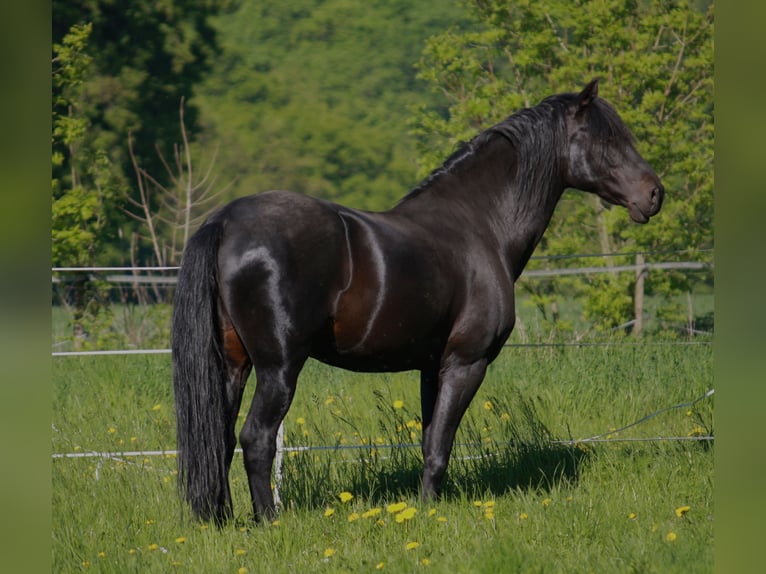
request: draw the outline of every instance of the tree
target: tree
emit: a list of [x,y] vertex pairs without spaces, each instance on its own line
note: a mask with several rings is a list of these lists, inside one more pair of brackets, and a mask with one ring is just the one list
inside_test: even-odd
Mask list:
[[[135,155],[151,173],[162,173],[163,167],[154,148],[169,149],[177,137],[177,108],[182,97],[189,98],[207,69],[210,59],[217,49],[215,32],[209,22],[210,17],[229,4],[229,0],[152,0],[138,0],[125,5],[108,0],[53,0],[54,76],[53,91],[54,136],[53,141],[54,202],[67,197],[60,210],[68,209],[66,217],[53,219],[54,253],[64,250],[64,240],[75,235],[83,236],[83,224],[77,225],[73,218],[98,219],[98,225],[89,229],[98,236],[99,249],[69,250],[67,257],[79,257],[93,263],[124,262],[128,250],[120,245],[119,235],[130,236],[131,225],[119,208],[95,210],[95,198],[77,191],[95,186],[105,192],[107,186],[122,193],[133,184],[133,170],[126,143],[129,131],[136,137]],[[190,105],[185,118],[190,129],[196,129],[197,110]]]
[[[422,109],[414,131],[419,138],[422,175],[437,165],[452,147],[519,108],[531,106],[552,92],[575,91],[593,77],[601,77],[600,94],[613,103],[636,137],[638,149],[663,179],[668,193],[662,212],[647,226],[628,225],[623,210],[608,210],[593,196],[566,193],[536,255],[586,253],[685,251],[685,259],[703,258],[705,249],[712,247],[713,139],[713,3],[701,10],[687,0],[573,0],[473,0],[466,3],[478,26],[470,31],[452,29],[429,40],[420,63],[420,75],[449,100],[446,110]],[[556,279],[557,289],[586,291],[585,313],[601,328],[611,329],[633,316],[632,285],[634,278],[624,274],[602,274],[593,279]],[[669,297],[689,289],[689,276],[668,273],[661,276],[652,274],[647,280],[646,290]],[[549,287],[530,287],[541,306],[551,301]],[[565,264],[580,265],[582,260],[565,260]]]

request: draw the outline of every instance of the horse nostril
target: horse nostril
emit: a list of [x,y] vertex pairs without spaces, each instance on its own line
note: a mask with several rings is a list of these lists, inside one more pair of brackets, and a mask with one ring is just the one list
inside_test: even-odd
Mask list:
[[664,195],[664,188],[662,184],[658,184],[657,186],[653,188],[650,197],[652,206],[657,208],[661,205]]

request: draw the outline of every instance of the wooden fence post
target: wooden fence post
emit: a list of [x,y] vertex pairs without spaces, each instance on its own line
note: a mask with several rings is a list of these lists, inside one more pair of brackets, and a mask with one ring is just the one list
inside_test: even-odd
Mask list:
[[634,317],[633,332],[634,336],[638,337],[642,334],[643,324],[644,298],[644,283],[646,272],[644,255],[640,253],[636,255],[636,279],[634,295]]

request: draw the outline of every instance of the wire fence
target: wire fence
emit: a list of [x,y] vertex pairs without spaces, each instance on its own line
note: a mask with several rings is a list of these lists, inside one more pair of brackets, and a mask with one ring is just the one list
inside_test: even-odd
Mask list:
[[[580,439],[552,440],[553,444],[571,446],[592,443],[692,441],[714,442],[713,435],[696,436],[616,437],[619,433],[642,424],[659,415],[672,410],[692,407],[701,401],[712,397],[715,390],[711,388],[703,395],[693,400],[661,408],[631,423],[614,430]],[[649,263],[643,262],[627,265],[596,266],[552,269],[531,269],[524,272],[523,277],[535,278],[585,274],[631,272],[638,273],[656,270],[707,271],[713,268],[713,262],[687,261]],[[148,273],[165,273],[179,271],[177,266],[160,267],[52,267],[53,274],[74,273],[120,273],[103,277],[104,282],[113,283],[152,284],[156,286],[172,286],[176,281],[176,277],[167,275],[155,276],[141,274]],[[275,463],[276,498],[281,480],[283,453],[318,451],[374,450],[421,448],[421,443],[284,446],[284,427],[281,425],[278,435],[277,455]],[[519,343],[506,343],[505,348],[523,348],[590,347],[654,345],[711,345],[711,340],[685,340],[681,341],[634,341]],[[123,461],[135,457],[174,457],[179,453],[175,450],[147,450],[103,452],[93,451],[57,453],[52,454],[52,459],[110,459]],[[52,352],[52,357],[94,357],[128,355],[171,354],[171,349],[128,349],[124,350],[97,350]],[[656,252],[574,254],[546,256],[534,256],[532,260],[552,260],[615,257],[633,257],[645,255],[663,255],[713,252],[710,250],[680,250],[676,251]],[[52,282],[57,283],[61,279],[54,276]]]

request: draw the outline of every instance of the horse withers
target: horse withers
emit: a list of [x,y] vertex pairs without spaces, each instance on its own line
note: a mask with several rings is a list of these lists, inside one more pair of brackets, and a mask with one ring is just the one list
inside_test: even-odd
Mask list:
[[228,476],[237,439],[235,426],[245,385],[252,368],[257,376],[254,397],[239,436],[256,520],[276,512],[270,482],[278,429],[291,404],[300,372],[308,356],[347,370],[375,372],[420,370],[424,465],[421,494],[428,500],[439,494],[459,422],[515,323],[514,285],[540,239],[564,190],[571,187],[596,194],[608,202],[626,207],[633,221],[645,223],[660,210],[665,192],[659,178],[635,148],[632,136],[613,108],[598,96],[596,79],[579,92],[553,95],[534,107],[521,110],[462,145],[447,161],[387,212],[365,212],[286,191],[273,191],[236,199],[213,214],[188,241],[180,268],[172,324],[172,348],[180,489],[198,518],[222,522],[233,514]]

